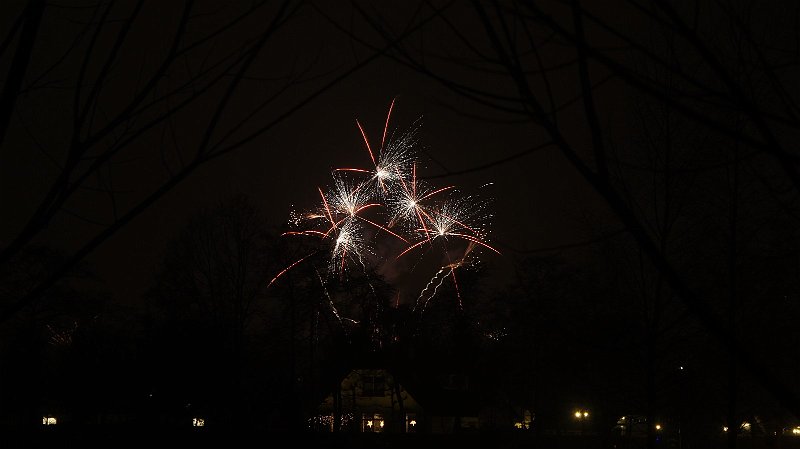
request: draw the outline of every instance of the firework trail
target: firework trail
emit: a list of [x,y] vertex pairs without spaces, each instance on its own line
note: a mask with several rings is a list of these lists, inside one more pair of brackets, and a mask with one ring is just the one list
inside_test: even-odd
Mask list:
[[[378,263],[375,246],[386,238],[403,244],[393,259],[415,255],[420,258],[440,247],[443,251],[440,257],[447,261],[433,276],[419,295],[414,306],[423,310],[448,278],[452,278],[460,309],[463,305],[455,271],[473,261],[476,250],[485,249],[501,254],[487,242],[490,215],[486,211],[486,203],[469,196],[459,197],[455,186],[433,186],[416,178],[418,162],[415,151],[419,126],[416,121],[411,129],[397,134],[388,130],[395,103],[393,99],[387,114],[379,147],[373,145],[360,121],[356,123],[372,165],[368,168],[348,167],[332,170],[333,184],[326,189],[318,187],[320,202],[315,210],[301,214],[293,212],[289,220],[296,228],[283,234],[314,239],[320,244],[316,251],[294,262],[276,275],[270,282],[270,286],[288,271],[317,254],[327,254],[328,275],[344,276],[352,267],[358,267],[366,273],[368,263]],[[317,270],[317,275],[323,287],[332,311],[340,322],[346,318],[341,317],[325,287],[326,281]],[[449,253],[465,243],[467,247],[460,258],[453,261]]]
[[391,138],[387,144],[386,140],[389,122],[394,104],[394,99],[387,115],[379,152],[376,158],[368,137],[361,124],[358,120],[356,122],[371,160],[373,167],[369,169],[349,167],[334,169],[334,172],[351,172],[357,174],[367,175],[368,179],[364,183],[365,187],[373,183],[376,187],[379,195],[388,196],[390,192],[397,184],[407,178],[415,160],[413,149],[415,145],[418,128],[417,123],[410,129],[395,138]]

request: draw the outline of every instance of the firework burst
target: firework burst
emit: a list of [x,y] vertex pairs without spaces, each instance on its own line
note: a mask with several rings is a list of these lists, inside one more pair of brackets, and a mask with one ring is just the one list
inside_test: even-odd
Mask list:
[[377,157],[366,133],[358,119],[356,122],[373,166],[371,169],[347,167],[334,169],[335,172],[349,172],[368,176],[367,184],[374,184],[378,193],[384,197],[388,197],[391,189],[406,178],[415,161],[413,150],[415,145],[418,128],[416,123],[412,128],[386,141],[389,123],[394,104],[394,99],[389,108]]
[[[418,162],[414,153],[419,126],[416,122],[410,130],[402,133],[389,133],[389,124],[394,104],[392,100],[386,119],[379,147],[373,147],[360,121],[356,122],[372,164],[372,168],[337,168],[333,170],[333,184],[325,190],[318,188],[320,202],[316,210],[306,213],[292,213],[290,221],[296,228],[283,234],[317,239],[320,245],[316,251],[296,261],[275,276],[270,286],[285,273],[316,254],[328,254],[328,274],[342,277],[354,266],[366,271],[368,264],[379,263],[375,246],[387,238],[403,244],[393,258],[421,257],[432,250],[442,249],[441,259],[445,261],[418,296],[414,309],[424,309],[447,279],[452,279],[461,308],[462,302],[455,271],[474,262],[476,250],[485,249],[499,254],[498,250],[488,243],[488,225],[491,215],[487,213],[486,203],[469,196],[458,197],[455,186],[433,186],[416,178]],[[462,255],[454,259],[450,254],[454,251]],[[317,272],[321,283],[325,284],[323,277]],[[336,317],[341,318],[331,302]]]

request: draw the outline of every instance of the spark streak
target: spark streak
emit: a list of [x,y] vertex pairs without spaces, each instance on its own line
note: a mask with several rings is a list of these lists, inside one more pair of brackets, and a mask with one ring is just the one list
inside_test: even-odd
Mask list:
[[[468,257],[477,249],[482,248],[500,254],[487,240],[487,224],[490,216],[484,212],[485,203],[478,202],[472,197],[457,197],[455,185],[435,187],[417,179],[418,161],[413,151],[416,146],[417,123],[409,130],[395,134],[389,128],[395,102],[393,98],[387,113],[379,148],[376,154],[361,121],[355,121],[370,158],[373,168],[346,167],[333,169],[333,184],[329,189],[317,188],[321,200],[316,211],[304,214],[293,213],[292,223],[298,227],[282,234],[286,236],[314,237],[318,239],[319,249],[287,266],[270,281],[269,287],[284,274],[315,254],[328,254],[328,274],[343,276],[352,262],[367,270],[367,263],[377,265],[399,259],[426,244],[441,241],[442,252],[438,257],[447,259],[421,291],[413,307],[424,309],[448,278],[452,279],[458,301],[459,308],[463,308],[461,291],[455,271],[466,265]],[[405,243],[390,260],[378,259],[373,249],[386,235]],[[340,322],[345,319],[339,315],[328,292],[322,275],[317,270],[317,276],[322,285],[332,311]],[[460,259],[453,261],[449,254],[466,244],[466,248]],[[418,257],[432,257],[436,253],[425,249]]]
[[381,143],[381,150],[383,150],[387,132],[390,118],[395,102],[396,99],[393,99],[390,105],[389,111],[387,114],[386,120],[384,128],[383,135]]
[[292,264],[285,268],[274,277],[269,283],[267,287],[268,288],[279,278],[284,274],[300,263],[307,259],[316,253],[316,251],[315,251],[294,262]]

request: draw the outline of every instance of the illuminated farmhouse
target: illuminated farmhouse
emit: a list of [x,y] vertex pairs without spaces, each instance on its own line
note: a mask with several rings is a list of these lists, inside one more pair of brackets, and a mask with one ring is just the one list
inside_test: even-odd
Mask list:
[[309,419],[309,425],[313,430],[334,432],[337,427],[340,431],[351,432],[372,432],[409,433],[416,432],[421,422],[422,410],[419,404],[393,376],[386,369],[354,369],[344,378],[334,392],[328,395],[318,409],[318,415]]
[[399,382],[390,369],[378,368],[374,367],[353,369],[349,371],[316,408],[307,422],[309,430],[317,432],[372,433],[420,433],[445,434],[475,431],[479,429],[498,429],[509,430],[529,428],[531,424],[530,413],[507,403],[502,404],[486,400],[487,388],[471,383],[466,375],[438,375],[418,377],[411,373],[403,373],[402,379],[408,379],[408,382]]

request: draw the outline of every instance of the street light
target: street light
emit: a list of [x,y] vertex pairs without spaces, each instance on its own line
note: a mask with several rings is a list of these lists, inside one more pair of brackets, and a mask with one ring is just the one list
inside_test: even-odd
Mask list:
[[584,409],[579,409],[574,412],[574,416],[580,423],[581,430],[580,431],[582,436],[584,434],[585,426],[585,421],[589,419],[589,414],[588,410]]

